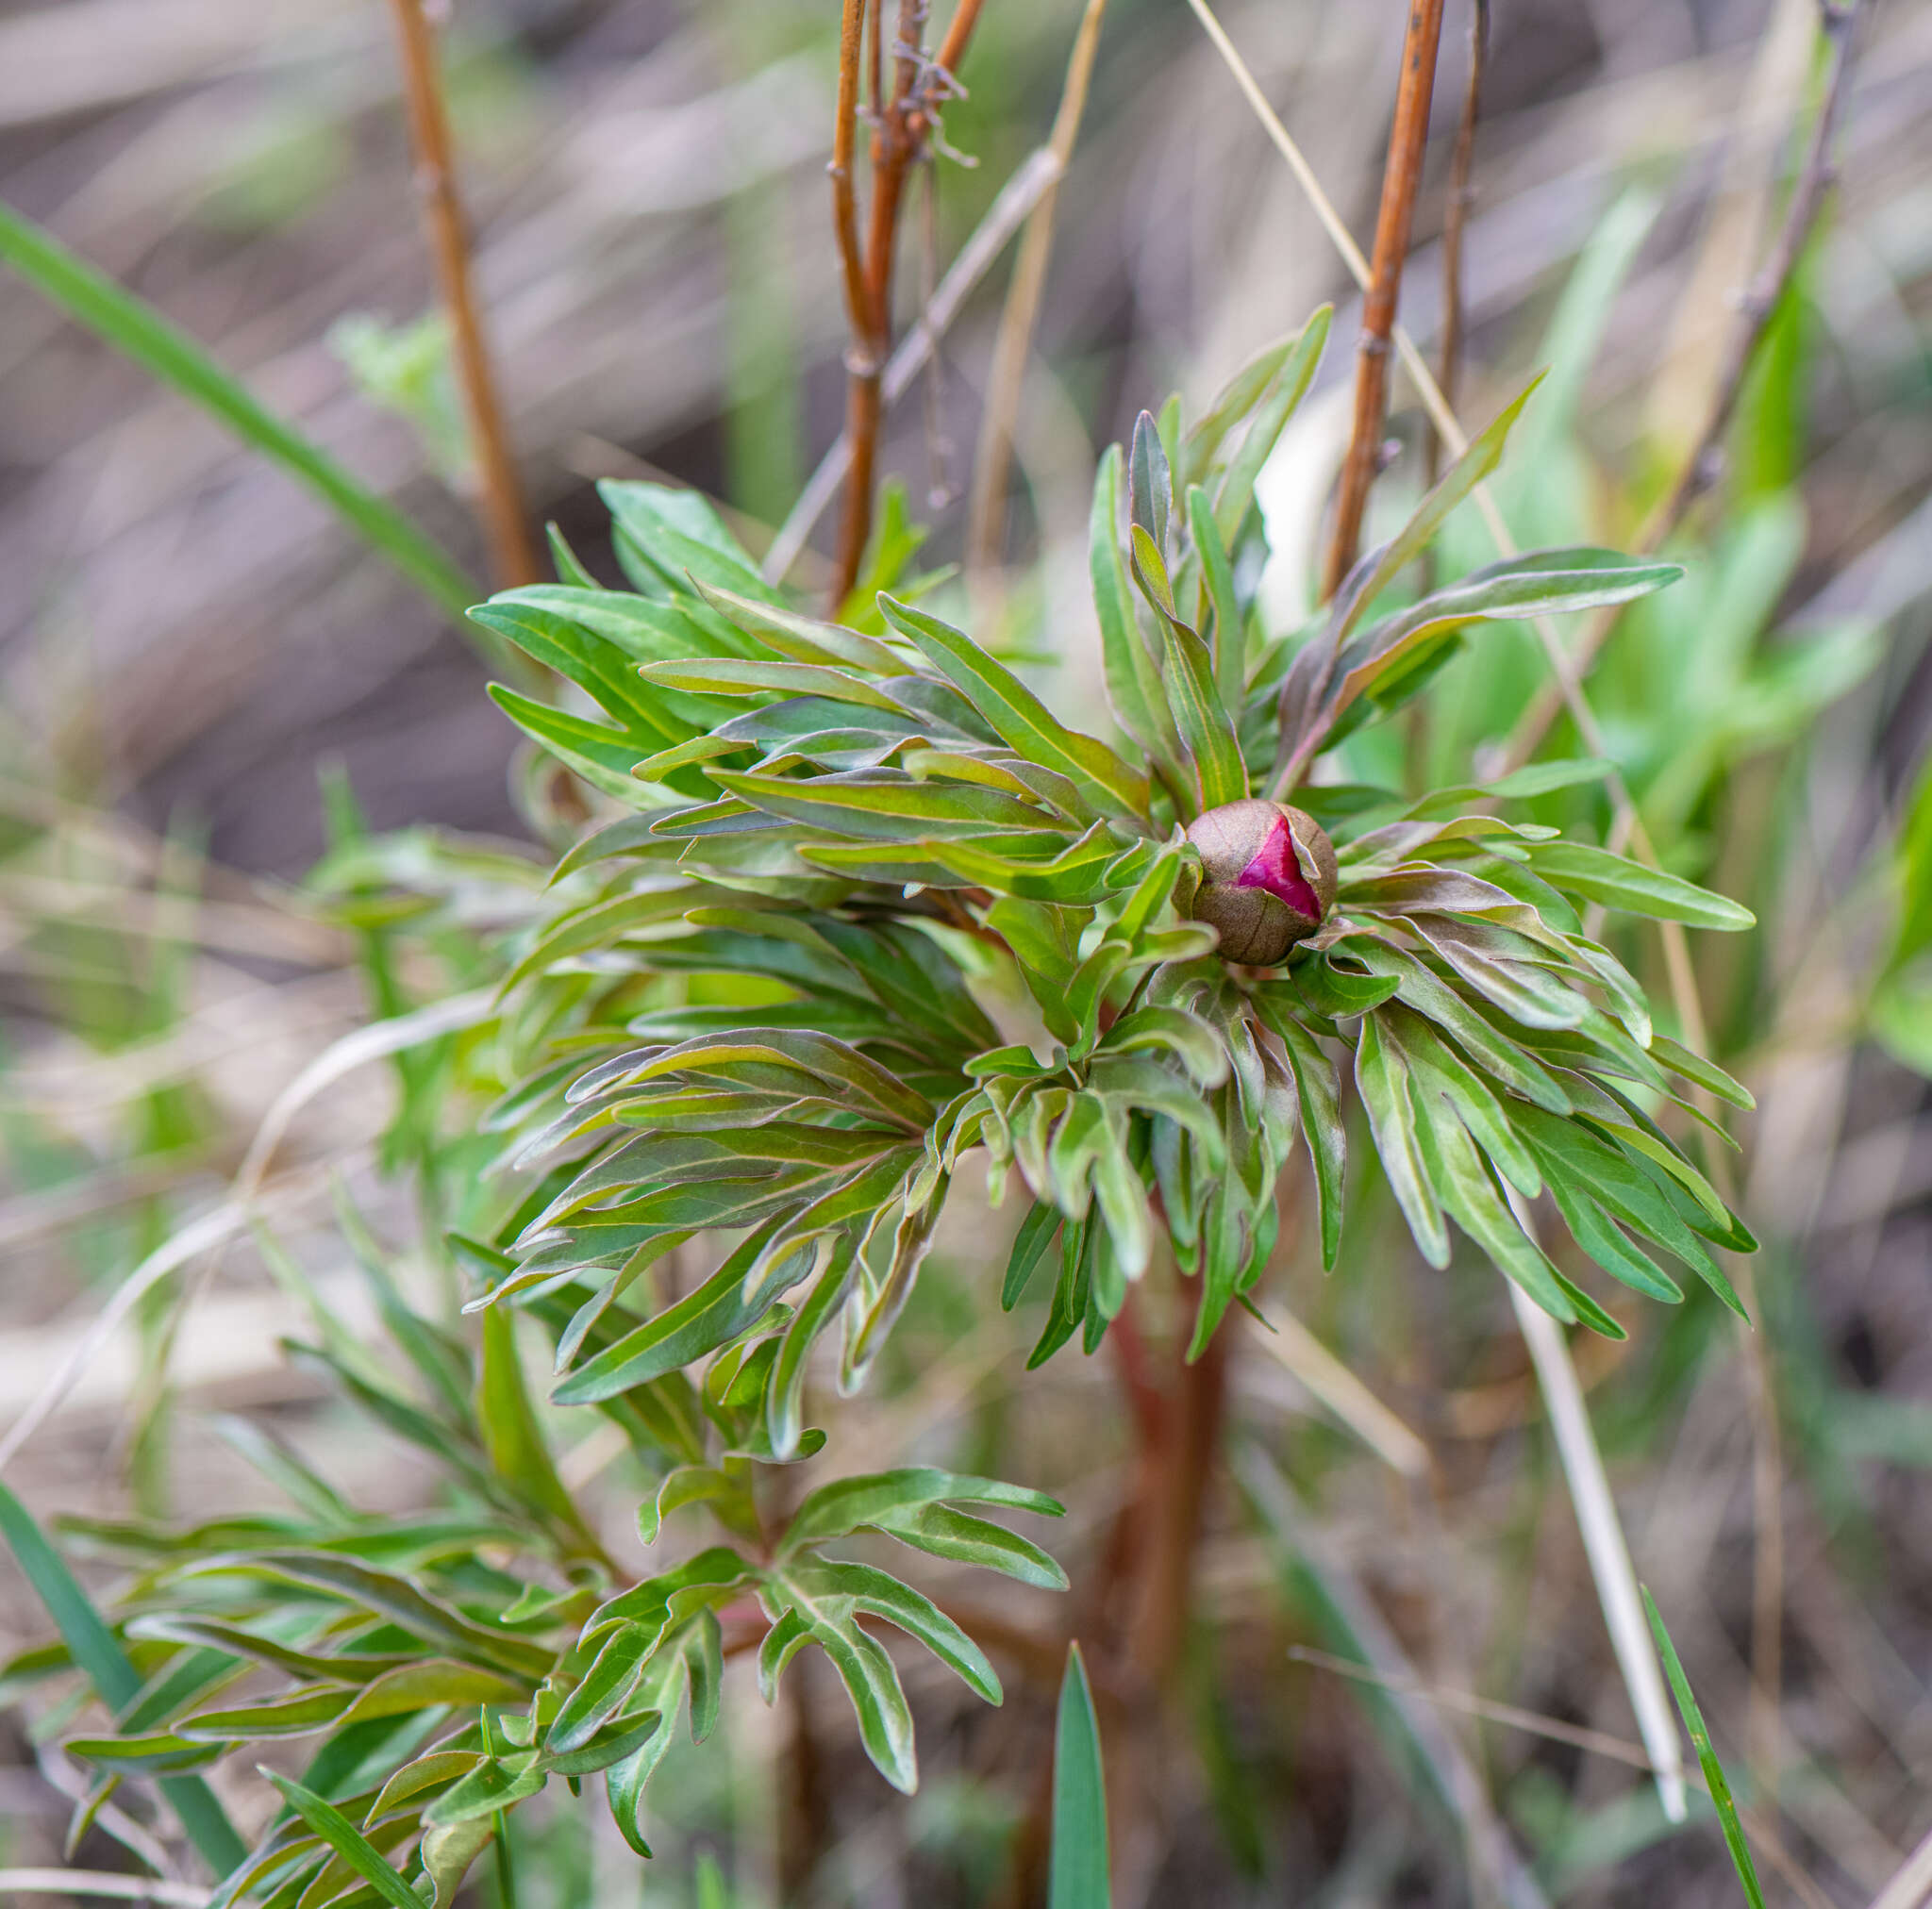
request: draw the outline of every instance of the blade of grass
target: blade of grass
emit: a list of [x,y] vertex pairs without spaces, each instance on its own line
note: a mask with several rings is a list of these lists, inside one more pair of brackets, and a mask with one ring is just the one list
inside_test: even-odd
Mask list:
[[1648,1587],[1641,1587],[1643,1605],[1683,1720],[1695,1748],[1732,1861],[1752,1909],[1764,1909],[1764,1900],[1728,1783],[1674,1648]]
[[291,1809],[394,1909],[423,1909],[423,1901],[338,1808],[296,1781],[260,1766],[260,1772],[281,1792]]
[[1101,1747],[1091,1696],[1077,1642],[1070,1647],[1058,1700],[1055,1745],[1049,1909],[1110,1909],[1107,1809]]
[[[21,1501],[6,1486],[0,1484],[0,1533],[81,1669],[110,1710],[119,1710],[142,1688],[142,1679],[124,1652],[113,1633]],[[186,1775],[161,1778],[158,1786],[214,1875],[225,1875],[245,1858],[246,1849],[211,1791],[199,1776]]]
[[224,423],[245,442],[304,483],[438,607],[458,620],[480,593],[449,556],[378,495],[362,486],[324,451],[267,409],[187,334],[144,301],[116,284],[30,221],[0,203],[0,259],[10,264],[40,291],[97,336]]

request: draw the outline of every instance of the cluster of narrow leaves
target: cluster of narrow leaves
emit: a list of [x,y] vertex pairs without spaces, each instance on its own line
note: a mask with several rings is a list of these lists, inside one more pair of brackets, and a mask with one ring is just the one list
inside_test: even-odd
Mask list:
[[[1116,743],[1067,727],[1004,660],[923,606],[944,578],[907,575],[918,540],[886,511],[864,589],[829,623],[773,589],[701,498],[642,483],[606,486],[629,590],[601,589],[558,540],[558,584],[510,590],[472,613],[562,680],[555,701],[493,692],[536,741],[614,805],[504,940],[499,1014],[480,1035],[504,1090],[482,1120],[499,1202],[453,1249],[475,1277],[482,1352],[384,1302],[415,1378],[406,1398],[339,1332],[309,1351],[390,1430],[440,1453],[468,1511],[450,1526],[359,1519],[306,1474],[291,1480],[303,1515],[194,1533],[94,1532],[143,1564],[122,1624],[144,1654],[145,1695],[76,1750],[108,1771],[181,1771],[261,1736],[326,1735],[269,1837],[225,1888],[295,1909],[408,1887],[391,1860],[410,1848],[440,1904],[508,1810],[548,1782],[602,1773],[616,1819],[641,1851],[642,1795],[683,1707],[702,1735],[738,1625],[768,1692],[799,1648],[823,1649],[847,1687],[872,1760],[903,1788],[914,1780],[908,1712],[877,1625],[907,1632],[991,1701],[999,1688],[981,1652],[926,1597],[877,1567],[822,1550],[865,1533],[1046,1586],[1064,1582],[1043,1551],[970,1508],[1058,1509],[1017,1486],[913,1469],[784,1492],[773,1473],[821,1450],[806,1383],[822,1341],[845,1390],[860,1385],[907,1303],[958,1172],[1027,1196],[1000,1297],[1009,1308],[1051,1268],[1036,1366],[1078,1337],[1088,1352],[1164,1253],[1198,1291],[1193,1353],[1260,1278],[1274,1247],[1277,1180],[1306,1146],[1324,1263],[1341,1252],[1348,1077],[1383,1176],[1427,1262],[1446,1265],[1454,1225],[1552,1315],[1619,1334],[1583,1269],[1674,1302],[1673,1260],[1737,1303],[1710,1250],[1752,1242],[1659,1114],[1742,1090],[1653,1026],[1641,989],[1583,918],[1594,908],[1735,929],[1750,918],[1718,897],[1527,819],[1521,805],[1601,777],[1606,765],[1560,760],[1420,799],[1334,778],[1351,731],[1403,706],[1482,622],[1615,605],[1669,583],[1675,570],[1588,548],[1532,553],[1411,599],[1415,560],[1499,456],[1519,399],[1304,631],[1269,631],[1255,602],[1266,548],[1253,487],[1317,364],[1324,313],[1189,424],[1175,401],[1102,461],[1092,514],[1091,574]],[[1339,892],[1321,927],[1274,970],[1231,964],[1190,908],[1202,873],[1187,824],[1251,796],[1294,801],[1333,838]],[[659,1482],[639,1513],[646,1544],[674,1513],[705,1511],[717,1539],[627,1585],[558,1481],[512,1355],[518,1317],[555,1348],[555,1402],[601,1413]],[[261,1665],[293,1685],[239,1709],[207,1701]]]
[[[432,1456],[453,1487],[444,1510],[399,1519],[359,1515],[298,1454],[244,1421],[225,1421],[225,1433],[293,1505],[179,1529],[147,1521],[66,1520],[72,1541],[136,1570],[109,1630],[66,1580],[82,1625],[62,1620],[63,1641],[26,1652],[4,1668],[9,1693],[81,1668],[111,1709],[112,1729],[85,1728],[64,1746],[99,1776],[75,1820],[75,1840],[128,1778],[152,1778],[224,1878],[212,1906],[255,1899],[282,1909],[375,1900],[447,1905],[509,1811],[558,1779],[601,1777],[615,1821],[645,1857],[643,1790],[687,1715],[690,1736],[702,1741],[717,1718],[728,1624],[758,1647],[758,1678],[768,1697],[800,1647],[822,1648],[848,1688],[868,1754],[900,1789],[916,1784],[910,1710],[877,1626],[901,1629],[995,1704],[1001,1684],[978,1646],[927,1597],[874,1564],[825,1554],[857,1536],[883,1536],[936,1557],[1060,1589],[1065,1577],[1039,1546],[981,1514],[988,1508],[1058,1515],[1051,1498],[988,1480],[918,1467],[839,1479],[807,1494],[774,1527],[754,1490],[737,1359],[716,1361],[701,1388],[678,1375],[656,1387],[648,1407],[619,1400],[607,1408],[660,1482],[638,1520],[649,1543],[668,1512],[703,1502],[732,1542],[703,1548],[641,1583],[625,1583],[559,1480],[523,1383],[507,1310],[486,1312],[479,1353],[407,1306],[372,1251],[362,1260],[402,1370],[356,1340],[310,1290],[319,1340],[286,1350],[324,1369],[391,1435]],[[273,1775],[288,1805],[247,1854],[193,1773],[229,1754],[321,1738],[296,1778]]]
[[[1315,368],[1324,315],[1252,364],[1191,429],[1173,405],[1102,462],[1092,519],[1091,573],[1120,747],[1064,725],[1004,661],[912,601],[921,586],[852,602],[840,624],[809,619],[769,586],[700,499],[640,484],[606,487],[633,593],[599,589],[563,555],[568,582],[508,592],[474,614],[584,690],[596,713],[567,713],[499,691],[513,717],[630,810],[575,847],[561,872],[596,879],[529,938],[511,981],[556,1003],[546,1059],[491,1117],[549,1190],[512,1238],[492,1301],[590,1287],[565,1342],[560,1401],[612,1399],[751,1334],[769,1458],[798,1452],[807,1353],[838,1326],[844,1386],[858,1385],[908,1296],[955,1174],[976,1155],[998,1199],[1016,1170],[1031,1197],[1003,1293],[1011,1305],[1058,1240],[1058,1278],[1037,1363],[1078,1333],[1091,1352],[1165,1236],[1201,1294],[1195,1349],[1259,1274],[1273,1246],[1275,1181],[1301,1137],[1315,1167],[1324,1260],[1338,1253],[1343,1165],[1341,1070],[1352,1067],[1383,1170],[1426,1259],[1445,1264],[1454,1222],[1553,1314],[1615,1333],[1614,1320],[1536,1242],[1529,1205],[1548,1187],[1575,1245],[1608,1274],[1665,1300],[1680,1296],[1656,1248],[1730,1294],[1706,1243],[1749,1244],[1700,1170],[1652,1117],[1687,1087],[1740,1100],[1719,1071],[1654,1032],[1641,989],[1579,918],[1590,905],[1727,929],[1750,918],[1704,890],[1498,810],[1603,772],[1603,764],[1556,763],[1416,801],[1305,777],[1355,726],[1401,706],[1480,622],[1618,605],[1673,580],[1677,570],[1591,548],[1531,553],[1390,608],[1439,525],[1496,462],[1521,398],[1469,449],[1397,537],[1364,558],[1313,630],[1271,638],[1254,610],[1262,547],[1254,480]],[[1187,907],[1199,868],[1181,833],[1203,811],[1256,794],[1292,799],[1327,825],[1339,847],[1340,896],[1327,922],[1277,971],[1235,968]],[[708,1281],[640,1322],[622,1303],[658,1254],[702,1232],[738,1236]],[[585,1336],[610,1317],[627,1325],[608,1346]]]

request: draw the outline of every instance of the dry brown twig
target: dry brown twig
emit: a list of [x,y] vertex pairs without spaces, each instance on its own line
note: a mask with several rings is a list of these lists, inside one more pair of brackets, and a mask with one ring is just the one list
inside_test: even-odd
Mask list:
[[1421,181],[1443,12],[1443,0],[1412,0],[1406,28],[1401,68],[1358,340],[1352,434],[1340,480],[1324,574],[1322,598],[1332,597],[1355,561],[1369,493],[1380,468],[1391,338],[1400,287]]
[[471,274],[468,238],[456,183],[448,116],[438,75],[435,38],[423,0],[391,0],[399,38],[407,109],[420,193],[440,293],[450,324],[452,352],[469,427],[478,483],[478,510],[484,523],[495,580],[507,587],[537,581],[540,575]]
[[[884,376],[891,348],[891,292],[899,218],[908,169],[928,157],[939,108],[958,85],[953,76],[977,22],[982,0],[959,0],[937,54],[928,58],[923,43],[928,0],[898,0],[890,98],[883,94],[885,0],[844,0],[831,174],[835,227],[851,336],[846,357],[848,386],[846,433],[852,453],[830,604],[835,614],[855,583],[871,531]],[[855,167],[860,79],[869,16],[871,25],[870,199],[861,244]]]

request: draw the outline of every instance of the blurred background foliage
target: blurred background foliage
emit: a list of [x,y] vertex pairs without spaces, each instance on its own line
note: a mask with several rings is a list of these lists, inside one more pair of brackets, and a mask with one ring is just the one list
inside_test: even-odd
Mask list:
[[[1713,1054],[1753,1087],[1740,1205],[1766,1247],[1757,1268],[1780,1437],[1783,1652],[1776,1712],[1752,1729],[1753,1466],[1749,1363],[1709,1303],[1624,1315],[1629,1343],[1576,1353],[1641,1572],[1658,1597],[1784,1898],[1871,1902],[1932,1825],[1932,9],[1904,0],[1866,8],[1842,111],[1839,188],[1757,355],[1720,479],[1669,553],[1690,568],[1682,584],[1624,614],[1591,677],[1610,748],[1669,866],[1750,905],[1760,932],[1697,939]],[[303,492],[0,274],[0,1423],[12,1423],[147,1253],[223,1196],[283,1087],[346,1031],[487,983],[500,969],[482,938],[527,914],[548,855],[511,731],[466,642]],[[1204,1559],[1187,1705],[1109,1777],[1136,1807],[1116,1817],[1116,1900],[1158,1902],[1459,1903],[1485,1870],[1463,1852],[1493,1833],[1548,1901],[1730,1901],[1736,1886],[1708,1813],[1671,1832],[1652,1788],[1583,1733],[1633,1735],[1533,1379],[1486,1266],[1428,1273],[1383,1187],[1352,1183],[1348,1259],[1328,1278],[1287,1227],[1274,1288],[1311,1337],[1243,1336],[1233,1383],[1237,1482],[1224,1482]],[[617,573],[594,480],[663,474],[714,493],[758,550],[841,424],[844,333],[824,168],[831,121],[836,8],[770,0],[458,0],[448,25],[448,97],[518,463],[533,507],[558,522],[595,575]],[[154,302],[273,405],[482,573],[472,483],[411,191],[391,25],[375,0],[70,0],[0,9],[0,196]],[[1540,368],[1550,373],[1512,443],[1497,499],[1523,544],[1629,544],[1697,438],[1731,317],[1775,225],[1816,100],[1812,0],[1496,0],[1467,238],[1468,353],[1459,408],[1484,422]],[[1004,568],[974,580],[980,628],[1064,711],[1097,704],[1098,649],[1087,595],[1085,532],[1095,461],[1141,407],[1176,386],[1198,405],[1258,345],[1337,299],[1336,339],[1354,336],[1359,305],[1300,191],[1180,0],[1116,0],[1108,10],[1018,418]],[[484,1156],[442,1117],[491,1068],[449,1037],[307,1099],[288,1125],[255,1236],[155,1286],[6,1478],[37,1512],[82,1519],[206,1518],[275,1501],[245,1451],[263,1429],[370,1512],[408,1514],[447,1502],[444,1468],[351,1412],[282,1338],[325,1307],[348,1340],[375,1341],[383,1304],[332,1216],[341,1183],[389,1249],[395,1278],[426,1313],[460,1296],[434,1245]],[[658,1777],[649,1902],[774,1900],[788,1811],[819,1810],[828,1852],[809,1884],[815,1902],[1009,1900],[1015,1849],[1037,1818],[1060,1659],[1011,1666],[1006,1709],[914,1678],[925,1782],[901,1808],[808,1679],[819,1768],[802,1801],[791,1732],[734,1672],[723,1726]],[[1009,1210],[943,1236],[874,1389],[845,1421],[853,1444],[1055,1492],[1073,1508],[1052,1542],[1077,1587],[1128,1487],[1132,1443],[1106,1362],[1059,1361],[1021,1396],[1027,1323],[995,1303]],[[1046,134],[1079,8],[1072,0],[991,0],[947,114],[929,224],[909,207],[902,319]],[[1403,10],[1256,0],[1221,15],[1353,229],[1374,219]],[[1534,639],[1499,627],[1445,671],[1400,726],[1365,735],[1350,772],[1415,790],[1504,761],[1545,691]],[[931,379],[890,415],[883,467],[934,528],[922,561],[956,557],[1006,270],[1003,261],[950,331]],[[1272,551],[1263,596],[1291,628],[1312,592],[1318,521],[1346,440],[1349,353],[1335,350],[1262,485]],[[0,1740],[0,1865],[59,1861],[87,1776],[58,1748],[58,1705],[9,1713]],[[520,1813],[517,1886],[524,1904],[638,1901],[634,1863],[594,1812]],[[1403,319],[1424,346],[1438,334],[1447,149],[1462,88],[1467,12],[1452,6]],[[545,1413],[571,1484],[628,1566],[641,1477],[593,1434]],[[1424,487],[1425,432],[1399,378],[1371,530],[1400,521]],[[109,1869],[148,1832],[108,1798],[75,1860]],[[0,1558],[0,1632],[9,1655],[42,1635],[25,1583]],[[1383,1692],[1289,1649],[1366,1654],[1386,1678],[1460,1694],[1455,1703]],[[211,1780],[252,1832],[273,1801],[244,1768]],[[1455,519],[1441,560],[1452,573],[1491,558],[1480,523]],[[1668,979],[1654,938],[1630,958],[1659,1001]],[[1546,1721],[1471,1717],[1464,1697]],[[794,576],[822,585],[829,563],[808,552]]]

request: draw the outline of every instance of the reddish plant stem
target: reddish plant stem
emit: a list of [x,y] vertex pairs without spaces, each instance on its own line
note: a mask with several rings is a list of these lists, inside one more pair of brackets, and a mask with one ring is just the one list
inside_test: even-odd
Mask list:
[[[871,198],[861,247],[853,165],[866,0],[846,0],[841,31],[840,76],[833,158],[834,214],[851,336],[846,357],[848,382],[846,436],[852,451],[830,602],[835,615],[857,580],[871,529],[882,410],[882,380],[891,343],[891,290],[899,219],[909,167],[925,157],[937,106],[977,21],[982,0],[960,0],[935,59],[928,65],[922,49],[927,0],[898,0],[891,98],[875,107],[870,146]],[[876,97],[883,57],[884,5],[880,0],[874,18],[873,58]]]
[[1143,1452],[1158,1450],[1168,1431],[1169,1403],[1154,1376],[1150,1352],[1140,1327],[1138,1310],[1130,1299],[1108,1328],[1107,1341],[1114,1356]]
[[1388,364],[1403,265],[1407,254],[1421,180],[1444,0],[1411,0],[1358,344],[1353,432],[1340,484],[1324,576],[1323,598],[1331,597],[1355,561],[1369,492],[1378,470],[1387,399]]
[[468,423],[479,486],[478,506],[490,548],[492,571],[500,586],[535,582],[540,575],[472,278],[465,224],[456,186],[449,123],[438,74],[434,36],[421,0],[391,0],[400,42],[405,95],[419,189],[441,296],[450,324],[452,351]]
[[1126,1659],[1133,1670],[1156,1686],[1166,1684],[1180,1659],[1191,1607],[1194,1564],[1224,1421],[1230,1333],[1219,1330],[1194,1363],[1180,1362],[1165,1403],[1163,1441],[1150,1456],[1147,1500],[1135,1512],[1142,1526],[1139,1577],[1125,1645]]
[[858,241],[856,183],[853,174],[860,61],[868,0],[844,0],[832,157],[828,167],[833,188],[834,226],[841,268],[849,323],[857,327],[866,307],[864,262]]
[[781,1686],[787,1727],[777,1795],[776,1868],[779,1901],[787,1903],[802,1902],[831,1834],[831,1801],[824,1761],[819,1745],[807,1685],[797,1668]]

